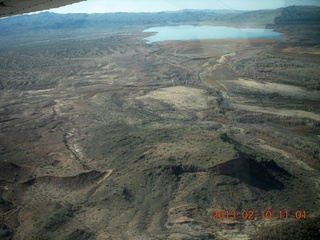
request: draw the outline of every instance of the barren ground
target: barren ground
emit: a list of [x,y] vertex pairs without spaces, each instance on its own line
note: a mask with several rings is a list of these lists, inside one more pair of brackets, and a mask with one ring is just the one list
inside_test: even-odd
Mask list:
[[[296,210],[307,211],[308,219],[319,215],[320,205],[320,148],[320,124],[319,91],[297,84],[299,74],[290,83],[290,76],[279,80],[272,75],[287,76],[292,61],[292,71],[296,71],[297,61],[307,59],[305,68],[313,69],[310,74],[320,73],[315,67],[319,62],[318,49],[282,45],[275,41],[259,39],[243,40],[219,40],[168,42],[148,45],[142,40],[146,35],[138,28],[127,28],[88,35],[75,35],[63,40],[59,35],[48,42],[39,40],[20,46],[10,45],[5,38],[7,49],[1,49],[0,91],[0,187],[1,197],[0,202],[1,238],[8,239],[250,239],[265,226],[279,226],[285,222],[292,226],[300,221],[294,218]],[[216,209],[241,212],[252,210],[256,213],[256,219],[248,220],[239,217],[235,219],[212,220],[212,211]],[[259,68],[269,69],[269,75],[250,72],[249,64],[259,64]],[[262,219],[260,213],[269,209],[275,214],[271,221]],[[286,66],[269,64],[271,54],[276,62],[286,58]],[[291,212],[289,219],[279,219],[278,210]],[[253,56],[261,58],[259,62],[248,62]]]

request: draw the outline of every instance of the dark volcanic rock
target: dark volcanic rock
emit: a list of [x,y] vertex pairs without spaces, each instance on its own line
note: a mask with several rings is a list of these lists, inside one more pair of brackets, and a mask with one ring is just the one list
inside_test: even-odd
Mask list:
[[278,166],[274,161],[264,162],[259,162],[251,158],[242,157],[238,157],[227,162],[216,166],[209,170],[213,172],[213,174],[226,175],[236,178],[245,183],[253,187],[265,190],[281,189],[285,186],[275,178],[276,173],[280,173],[286,176],[291,176],[286,171]]

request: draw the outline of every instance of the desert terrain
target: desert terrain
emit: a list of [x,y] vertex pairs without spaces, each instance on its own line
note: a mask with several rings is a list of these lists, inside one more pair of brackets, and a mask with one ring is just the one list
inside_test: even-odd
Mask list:
[[[188,41],[171,41],[148,44],[144,39],[151,34],[142,32],[148,25],[135,25],[89,29],[41,30],[3,35],[0,39],[0,192],[0,239],[102,239],[298,239],[315,239],[319,238],[320,210],[320,60],[319,40],[316,33],[320,22],[308,28],[305,22],[299,23],[306,35],[300,34],[295,25],[281,23],[272,26],[283,34],[284,41],[265,39],[235,39]],[[212,218],[215,211],[237,211],[237,217]],[[269,219],[263,218],[260,212],[270,210],[274,215]],[[280,217],[278,211],[288,211],[288,216]],[[244,217],[242,213],[255,212],[253,217]],[[298,210],[307,214],[297,217]]]

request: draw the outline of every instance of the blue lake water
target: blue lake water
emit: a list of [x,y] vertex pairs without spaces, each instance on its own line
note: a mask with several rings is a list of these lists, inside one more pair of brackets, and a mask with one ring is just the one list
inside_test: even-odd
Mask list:
[[144,30],[144,32],[155,32],[155,35],[145,38],[147,41],[147,43],[151,43],[155,42],[173,40],[197,40],[214,39],[251,38],[267,38],[272,39],[281,40],[281,34],[271,29],[241,28],[243,29],[230,27],[220,26],[200,26],[184,25],[179,26],[170,26],[154,27]]

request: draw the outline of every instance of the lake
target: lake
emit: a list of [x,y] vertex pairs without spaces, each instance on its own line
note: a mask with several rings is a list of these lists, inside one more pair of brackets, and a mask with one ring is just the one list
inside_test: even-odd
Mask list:
[[216,39],[255,38],[267,38],[272,39],[281,40],[281,34],[271,29],[242,28],[237,28],[221,26],[200,26],[184,25],[179,26],[170,26],[154,27],[146,29],[142,32],[154,32],[155,35],[145,38],[147,41],[147,43],[152,43],[161,41],[176,40],[197,40],[212,39]]

